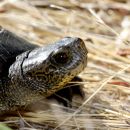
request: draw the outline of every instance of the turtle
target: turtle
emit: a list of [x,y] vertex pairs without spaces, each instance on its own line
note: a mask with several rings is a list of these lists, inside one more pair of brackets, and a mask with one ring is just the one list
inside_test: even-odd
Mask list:
[[62,102],[64,106],[69,106],[67,101],[62,99],[55,95],[59,95],[71,102],[73,97],[73,94],[77,94],[83,97],[84,93],[80,85],[76,85],[76,84],[72,87],[65,87],[71,84],[70,81],[82,81],[77,75],[84,70],[87,64],[87,55],[88,51],[82,39],[75,37],[66,37],[58,41],[46,45],[40,46],[33,44],[8,30],[1,27],[0,30],[0,114],[8,111],[15,110],[20,107],[26,105],[43,98],[51,99],[54,98],[60,102]]

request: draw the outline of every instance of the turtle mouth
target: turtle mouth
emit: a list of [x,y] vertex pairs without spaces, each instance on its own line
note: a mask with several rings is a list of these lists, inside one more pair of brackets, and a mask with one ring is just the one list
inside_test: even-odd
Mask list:
[[56,85],[55,85],[52,87],[47,89],[47,97],[62,89],[65,88],[66,85],[72,81],[74,77],[80,73],[85,67],[83,65],[78,68],[80,69],[75,70],[75,73],[74,73],[69,76],[66,77],[68,78],[64,78],[61,82]]

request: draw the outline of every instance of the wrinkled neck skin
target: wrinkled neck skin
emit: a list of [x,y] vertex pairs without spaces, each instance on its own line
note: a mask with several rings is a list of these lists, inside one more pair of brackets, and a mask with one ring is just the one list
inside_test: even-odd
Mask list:
[[2,86],[1,84],[0,87],[2,87],[3,92],[2,90],[1,93],[2,91],[2,96],[0,96],[4,98],[0,99],[0,114],[4,112],[12,110],[10,111],[12,111],[17,109],[21,107],[22,106],[24,106],[33,102],[39,100],[43,98],[45,98],[45,97],[36,93],[36,91],[33,91],[28,88],[28,86],[24,85],[22,81],[22,83],[18,82],[20,83],[15,83],[10,80],[11,79],[6,79],[6,80],[2,82]]

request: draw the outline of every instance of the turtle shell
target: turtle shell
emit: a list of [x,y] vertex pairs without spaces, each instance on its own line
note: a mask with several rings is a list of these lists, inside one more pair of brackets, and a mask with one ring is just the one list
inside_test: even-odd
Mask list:
[[8,74],[8,70],[11,64],[15,61],[16,57],[17,56],[26,51],[34,49],[35,48],[39,46],[32,44],[25,40],[21,38],[10,32],[9,31],[2,28],[0,28],[0,79],[5,78],[7,78]]

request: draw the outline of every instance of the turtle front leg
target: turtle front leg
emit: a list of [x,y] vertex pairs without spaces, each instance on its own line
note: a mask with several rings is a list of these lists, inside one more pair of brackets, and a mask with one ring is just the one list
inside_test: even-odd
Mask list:
[[65,86],[63,86],[65,87],[54,94],[48,97],[48,99],[55,99],[60,103],[64,105],[66,107],[72,107],[73,102],[74,102],[73,100],[76,95],[76,101],[80,98],[82,101],[85,97],[85,93],[83,89],[84,86],[78,82],[82,82],[83,80],[79,77],[77,76],[73,78],[71,82],[73,83],[69,83]]

